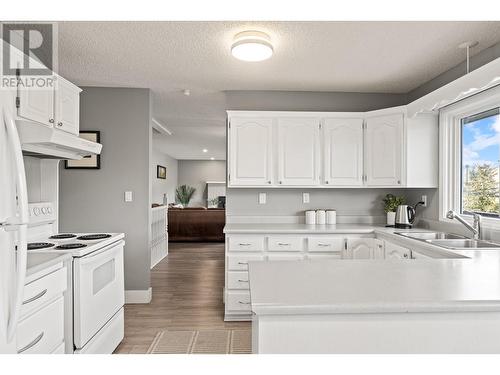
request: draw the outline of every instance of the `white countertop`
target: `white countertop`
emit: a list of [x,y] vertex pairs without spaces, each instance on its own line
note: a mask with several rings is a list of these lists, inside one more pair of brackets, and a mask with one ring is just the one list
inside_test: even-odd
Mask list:
[[[232,224],[226,224],[224,228],[224,233],[228,234],[243,233],[251,234],[254,233],[284,233],[288,234],[299,233],[322,234],[343,233],[373,233],[375,229],[381,229],[385,227],[379,225],[357,224],[318,225],[296,224],[243,224],[236,223]],[[394,228],[385,228],[390,231],[394,231]]]
[[60,253],[48,252],[35,252],[29,251],[27,259],[27,271],[26,275],[30,276],[51,266],[60,262],[64,262],[72,258],[71,254],[64,252]]
[[[252,311],[257,314],[310,314],[343,313],[431,312],[444,311],[500,311],[500,250],[477,250],[459,251],[443,249],[425,242],[403,237],[394,233],[408,230],[373,225],[345,224],[333,226],[311,226],[303,224],[227,224],[224,233],[309,233],[313,234],[364,233],[373,233],[379,238],[388,239],[403,246],[407,246],[437,259],[385,260],[321,260],[250,262],[249,268]],[[421,232],[427,230],[416,228],[410,231]]]

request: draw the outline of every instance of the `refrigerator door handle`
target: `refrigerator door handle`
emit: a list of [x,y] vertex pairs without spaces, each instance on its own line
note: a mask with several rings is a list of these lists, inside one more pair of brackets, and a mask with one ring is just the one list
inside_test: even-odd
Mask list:
[[28,199],[24,164],[20,140],[15,122],[11,113],[5,108],[3,108],[3,120],[5,124],[7,132],[7,138],[11,148],[14,158],[15,164],[14,168],[15,172],[19,213],[16,222],[22,224],[15,224],[19,232],[16,256],[16,277],[14,298],[11,302],[7,326],[7,340],[11,341],[15,334],[22,304],[27,262],[27,223],[29,219]]

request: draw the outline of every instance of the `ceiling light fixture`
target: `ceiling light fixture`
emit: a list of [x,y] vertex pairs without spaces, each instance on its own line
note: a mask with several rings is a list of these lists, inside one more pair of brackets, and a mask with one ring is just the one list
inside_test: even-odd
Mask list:
[[202,151],[203,153],[207,153],[209,151],[207,149],[203,149]]
[[184,95],[186,96],[190,96],[190,90],[188,89],[184,89],[183,92]]
[[210,160],[215,160],[215,158],[214,157],[210,157]]
[[231,47],[231,52],[234,57],[240,60],[251,62],[256,62],[265,60],[269,58],[273,55],[273,47],[271,43],[269,35],[263,32],[255,31],[245,31],[237,34],[234,39],[233,43]]

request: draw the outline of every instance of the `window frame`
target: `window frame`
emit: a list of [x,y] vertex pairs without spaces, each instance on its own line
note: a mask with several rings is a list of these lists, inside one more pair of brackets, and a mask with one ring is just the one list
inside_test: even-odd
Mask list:
[[[446,218],[446,213],[450,210],[454,210],[459,213],[461,208],[462,180],[462,157],[461,153],[462,147],[462,119],[471,116],[487,111],[500,106],[500,85],[492,88],[445,107],[439,111],[439,169],[440,173],[439,194],[439,221],[452,222],[452,220]],[[494,218],[483,216],[482,219],[483,225],[495,229],[500,229],[500,218]],[[463,214],[464,219],[472,223],[472,215]]]

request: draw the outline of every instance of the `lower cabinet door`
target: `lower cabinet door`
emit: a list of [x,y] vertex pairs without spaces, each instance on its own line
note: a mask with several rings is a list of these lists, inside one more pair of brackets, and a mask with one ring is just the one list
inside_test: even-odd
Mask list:
[[21,354],[49,354],[52,352],[64,342],[64,298],[62,296],[56,300],[35,313],[20,321],[17,330],[17,352]]
[[399,260],[407,259],[411,259],[411,250],[402,246],[386,241],[385,242],[385,247],[386,259],[401,259]]

